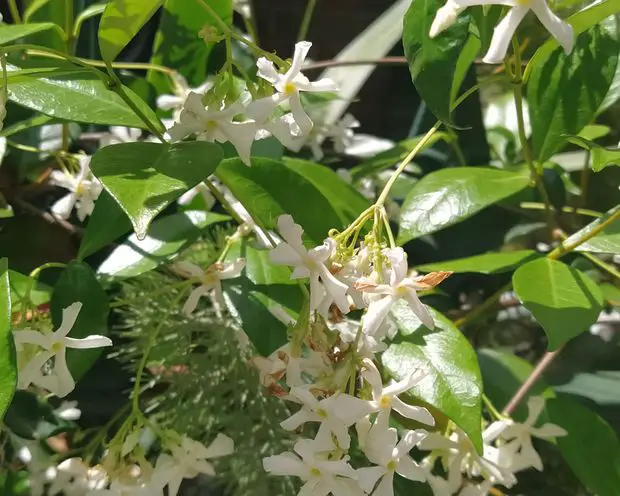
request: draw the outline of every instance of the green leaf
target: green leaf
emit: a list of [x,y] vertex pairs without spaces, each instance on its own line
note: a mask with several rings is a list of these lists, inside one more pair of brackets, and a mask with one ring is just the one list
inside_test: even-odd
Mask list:
[[611,133],[611,129],[609,126],[598,124],[591,124],[586,126],[582,129],[578,135],[578,137],[588,140],[593,140],[601,138],[606,136]]
[[150,227],[147,236],[140,241],[134,233],[112,252],[100,266],[97,274],[118,278],[134,277],[154,269],[158,266],[174,258],[184,248],[195,241],[206,227],[214,223],[229,220],[229,216],[203,211],[187,211],[170,215],[154,221]]
[[443,169],[429,174],[416,184],[403,203],[400,216],[400,230],[397,241],[402,244],[412,239],[435,232],[466,219],[484,208],[518,192],[527,186],[530,180],[527,171],[511,172],[489,168],[469,167]]
[[74,423],[64,420],[56,415],[51,405],[45,400],[30,392],[20,390],[15,393],[13,401],[6,412],[4,421],[9,430],[21,438],[33,440],[42,440],[76,428]]
[[45,22],[43,23],[19,24],[8,25],[10,24],[0,24],[0,45],[5,45],[14,41],[42,31],[45,31],[51,29],[56,29],[62,32],[61,28],[53,23]]
[[[441,120],[451,122],[451,96],[456,94],[468,66],[473,61],[472,50],[463,50],[463,46],[469,46],[468,39],[474,36],[469,30],[470,17],[468,13],[461,14],[452,26],[433,39],[429,38],[429,30],[438,9],[444,4],[443,0],[414,0],[404,18],[403,37],[403,44],[413,82],[418,92],[431,111]],[[461,59],[463,52],[469,60]]]
[[523,265],[515,272],[512,279],[514,288],[523,305],[528,309],[543,328],[548,338],[548,350],[555,350],[570,340],[588,329],[597,319],[603,307],[603,296],[599,286],[585,274],[559,261],[542,258]]
[[449,271],[459,273],[473,272],[487,274],[500,273],[510,271],[516,267],[538,256],[534,250],[517,250],[519,251],[491,253],[464,258],[426,264],[416,267],[416,269],[423,272],[444,271]]
[[268,229],[274,228],[280,215],[288,213],[303,227],[307,237],[316,244],[321,243],[331,228],[343,228],[344,224],[334,207],[315,185],[299,173],[279,162],[264,158],[252,158],[252,167],[248,167],[238,159],[228,159],[222,162],[216,173],[217,176],[232,193],[258,221],[260,225]]
[[102,148],[94,155],[91,164],[91,170],[129,217],[139,240],[144,237],[153,218],[169,204],[214,172],[222,157],[222,151],[218,145],[202,141],[171,144],[139,142],[113,145]]
[[[198,86],[205,82],[208,72],[208,59],[215,44],[205,42],[198,34],[204,27],[215,26],[215,22],[201,4],[197,1],[177,0],[166,0],[164,6],[158,31],[156,35],[153,47],[151,63],[176,68],[187,80],[190,86]],[[209,0],[209,5],[227,25],[231,25],[233,15],[232,0]],[[148,75],[148,79],[160,92],[169,91],[169,82],[166,75],[151,70]]]
[[[479,349],[478,354],[478,359],[482,376],[485,393],[497,409],[501,411],[533,371],[534,367],[527,361],[509,352],[491,349]],[[524,399],[518,406],[511,416],[518,421],[525,421],[528,413],[527,406],[527,397],[532,396],[542,396],[546,398],[554,397],[555,393],[546,383],[543,378],[539,378],[533,385]]]
[[595,172],[599,172],[606,167],[610,165],[620,165],[620,148],[616,147],[604,147],[588,139],[578,136],[570,136],[566,138],[568,141],[589,151],[590,151],[590,159],[592,163],[592,168]]
[[[82,307],[75,324],[68,336],[74,338],[83,338],[92,334],[103,335],[108,335],[108,316],[109,308],[107,296],[89,265],[73,260],[63,271],[54,289],[51,302],[51,313],[54,330],[62,324],[62,310],[76,302],[82,302]],[[93,350],[67,349],[66,354],[68,367],[77,382],[88,370],[102,353],[103,348],[91,349]]]
[[82,259],[94,253],[108,245],[124,234],[132,230],[132,224],[121,207],[107,191],[103,191],[95,202],[95,206],[93,212],[89,218],[80,246],[78,253],[78,258]]
[[[350,169],[353,184],[363,178],[372,175],[377,174],[386,169],[396,165],[406,157],[419,142],[423,136],[416,137],[407,139],[399,142],[393,148],[379,153],[373,157]],[[439,140],[449,140],[450,136],[443,132],[439,132],[432,135],[425,145],[420,151],[429,148]]]
[[[575,251],[598,253],[620,254],[620,219],[616,219],[595,236],[589,239],[575,248]],[[613,215],[620,211],[620,205],[608,211],[604,216],[593,221],[572,235],[564,241],[564,246],[569,246],[586,236],[605,222]]]
[[580,481],[594,494],[601,496],[620,496],[620,447],[616,433],[611,426],[595,413],[576,402],[566,398],[556,398],[547,401],[546,408],[550,421],[566,430],[569,435],[557,438],[557,444],[563,457]]
[[103,60],[109,62],[113,61],[125,46],[129,43],[142,27],[152,16],[162,4],[164,0],[111,0],[107,5],[100,21],[98,34],[99,46]]
[[[149,128],[117,94],[107,88],[103,81],[90,71],[68,64],[60,63],[57,74],[52,73],[53,69],[43,68],[46,77],[39,77],[35,74],[25,74],[16,79],[10,79],[8,87],[9,99],[18,104],[49,116],[72,121],[106,125],[116,125],[141,128]],[[125,92],[142,112],[153,122],[159,122],[153,111],[129,88],[124,87]],[[16,66],[8,65],[9,77],[21,69]]]
[[254,285],[271,285],[275,284],[294,285],[298,285],[298,280],[294,280],[290,278],[291,270],[285,266],[273,264],[269,256],[269,250],[256,248],[249,243],[245,237],[241,242],[232,246],[227,256],[227,260],[234,260],[238,258],[244,258],[246,262],[245,269],[245,275]]
[[[45,284],[28,276],[15,271],[9,270],[9,281],[11,293],[11,300],[14,307],[27,297],[29,290],[29,300],[32,305],[37,306],[47,303],[51,299],[52,288]],[[21,306],[18,311],[23,311]]]
[[601,283],[600,286],[606,301],[611,305],[620,307],[620,289],[612,284],[608,283]]
[[36,115],[32,117],[24,120],[3,128],[1,132],[0,131],[0,136],[8,137],[15,134],[28,129],[54,123],[55,119],[51,117],[44,115]]
[[569,382],[559,385],[554,386],[555,390],[560,393],[582,396],[591,400],[602,406],[620,406],[620,371],[614,370],[599,370],[594,373],[587,373],[577,372],[571,377]]
[[8,261],[5,257],[0,260],[0,419],[3,418],[15,392],[17,381],[17,368],[15,347],[11,329],[12,314],[11,303],[11,295],[9,279]]
[[392,314],[400,331],[404,336],[395,339],[382,356],[382,363],[389,373],[398,380],[404,379],[414,370],[418,368],[428,372],[427,376],[410,391],[412,395],[435,407],[447,416],[466,432],[478,451],[482,451],[481,424],[481,404],[482,382],[476,354],[467,340],[451,321],[439,313],[431,309],[437,327],[432,331],[425,327],[402,299],[392,308]]
[[[69,5],[66,0],[24,0],[21,4],[25,7],[23,19],[25,23],[33,23],[46,22],[53,23],[60,27],[66,25],[68,10]],[[62,51],[66,50],[66,41],[60,37],[47,31],[37,33],[33,33],[31,39],[29,40],[31,44],[40,45]]]
[[324,166],[312,162],[290,158],[283,158],[284,165],[290,169],[301,174],[320,191],[323,196],[327,199],[338,215],[343,224],[347,225],[355,220],[365,209],[369,207],[369,202],[356,190],[350,185],[344,182],[335,172]]
[[566,141],[565,134],[575,135],[593,120],[611,85],[618,62],[620,47],[614,22],[613,30],[598,26],[594,27],[578,36],[572,52],[567,56],[559,46],[544,58],[538,58],[530,74],[527,87],[527,96],[532,127],[532,140],[534,154],[539,161],[545,161],[562,148]]

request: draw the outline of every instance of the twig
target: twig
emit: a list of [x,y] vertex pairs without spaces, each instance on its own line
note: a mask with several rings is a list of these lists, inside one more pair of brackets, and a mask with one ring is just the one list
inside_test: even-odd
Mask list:
[[408,63],[406,58],[402,56],[392,56],[379,59],[363,59],[346,61],[329,59],[308,64],[303,67],[303,71],[309,71],[332,67],[347,66],[370,65],[405,65]]
[[20,198],[12,198],[7,202],[13,203],[23,210],[40,218],[51,224],[55,224],[61,227],[72,235],[83,236],[84,230],[80,227],[74,225],[67,221],[42,210],[27,202]]

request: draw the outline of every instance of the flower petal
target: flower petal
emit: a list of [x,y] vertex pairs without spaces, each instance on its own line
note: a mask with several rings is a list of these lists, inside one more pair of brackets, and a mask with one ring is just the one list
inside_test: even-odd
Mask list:
[[78,339],[73,338],[65,337],[63,341],[68,348],[81,349],[91,349],[95,348],[111,346],[113,345],[112,341],[108,338],[104,336],[96,335],[91,335],[84,338]]
[[67,336],[70,331],[74,326],[82,307],[82,302],[75,302],[62,310],[62,321],[60,326],[54,333],[54,339],[58,340],[59,339]]
[[191,315],[195,311],[198,304],[200,298],[204,295],[208,294],[211,288],[204,286],[200,285],[191,292],[182,309],[182,312],[186,315]]
[[394,296],[387,295],[382,298],[372,301],[369,305],[366,313],[363,317],[362,324],[362,332],[369,335],[374,335],[387,316],[395,300]]
[[229,437],[223,434],[219,433],[209,446],[203,451],[202,449],[200,452],[200,457],[208,459],[215,458],[229,455],[234,452],[234,441]]
[[372,467],[367,467],[361,468],[357,470],[357,479],[360,486],[366,493],[371,493],[377,482],[377,481],[387,473],[387,469],[382,466],[374,466]]
[[13,335],[15,344],[17,348],[24,344],[34,344],[39,346],[49,351],[54,341],[51,339],[51,335],[40,333],[42,332],[26,329],[23,330],[17,330],[13,331]]
[[300,41],[295,44],[294,54],[290,69],[286,73],[284,77],[287,81],[291,80],[300,73],[308,53],[313,43],[306,41]]
[[552,12],[545,0],[533,0],[530,7],[543,25],[558,42],[563,48],[567,56],[572,51],[575,39],[573,29],[571,25],[565,22]]
[[508,47],[515,32],[518,26],[528,11],[530,7],[522,6],[514,6],[494,29],[494,32],[489,49],[483,59],[483,62],[490,64],[496,64],[502,62],[506,55]]
[[427,307],[422,303],[417,295],[416,291],[412,289],[408,289],[404,298],[407,302],[414,313],[420,320],[424,326],[431,330],[435,329],[434,328],[434,321]]
[[54,367],[51,375],[56,377],[58,381],[58,387],[57,391],[53,391],[58,397],[62,398],[69,394],[75,387],[75,382],[68,368],[66,361],[66,349],[63,349],[54,356]]
[[72,211],[77,201],[77,194],[73,192],[63,197],[54,203],[51,208],[52,213],[59,218],[65,220],[69,218]]
[[226,264],[223,270],[218,273],[220,279],[227,279],[239,277],[245,267],[246,262],[244,258],[239,258]]
[[288,476],[286,475],[296,476],[302,478],[307,475],[308,470],[303,462],[297,458],[294,454],[288,452],[282,454],[263,458],[263,467],[266,472],[278,476]]
[[275,85],[282,77],[282,75],[278,73],[273,62],[264,57],[260,57],[256,62],[257,68],[257,75],[262,78]]
[[294,92],[289,98],[290,108],[291,106],[291,112],[294,118],[296,123],[299,127],[302,136],[308,135],[311,131],[313,127],[313,122],[307,114],[304,109],[298,92]]

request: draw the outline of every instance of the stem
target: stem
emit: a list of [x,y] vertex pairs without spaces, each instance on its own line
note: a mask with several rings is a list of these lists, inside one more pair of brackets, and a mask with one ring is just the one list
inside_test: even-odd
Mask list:
[[311,20],[316,6],[316,0],[307,0],[306,6],[300,26],[297,38],[298,43],[306,38]]
[[214,184],[210,180],[206,179],[203,182],[205,183],[212,194],[216,199],[233,218],[239,225],[246,223],[233,208],[230,203]]
[[458,136],[451,128],[447,128],[448,134],[453,138],[448,141],[453,150],[455,154],[460,166],[466,166],[467,162],[463,152],[458,142]]
[[500,420],[504,418],[505,418],[505,416],[501,414],[493,404],[489,398],[483,393],[482,395],[482,399],[485,405],[490,412],[496,419]]
[[378,59],[368,59],[348,60],[344,61],[340,60],[333,60],[333,59],[315,62],[304,66],[304,71],[316,70],[333,67],[368,65],[406,65],[408,62],[404,56],[391,56]]
[[[568,207],[564,207],[560,210],[563,212],[570,213],[575,213],[586,216],[590,217],[599,218],[604,215],[600,212],[594,211],[594,210],[579,208]],[[523,209],[542,210],[546,208],[544,204],[536,202],[523,202],[518,206]],[[554,212],[557,209],[553,208]]]
[[584,207],[587,203],[590,174],[590,168],[589,164],[590,152],[586,152],[586,159],[584,165],[584,167],[581,172],[580,182],[581,194],[579,201],[580,206]]
[[485,301],[475,308],[462,318],[458,319],[453,324],[458,327],[462,327],[466,326],[487,310],[493,306],[503,293],[509,291],[512,287],[512,282],[510,281],[499,289],[485,300]]
[[[513,49],[515,60],[515,71],[513,77],[513,91],[517,115],[518,129],[518,133],[524,156],[530,172],[531,178],[534,181],[545,206],[545,210],[549,231],[552,232],[555,226],[555,222],[551,208],[551,204],[547,193],[541,179],[542,167],[541,163],[538,169],[535,164],[527,138],[525,128],[523,110],[523,96],[522,91],[523,79],[521,58],[519,44],[516,38],[513,38]],[[507,70],[509,65],[506,63]]]
[[22,24],[22,19],[17,5],[16,0],[9,0],[8,5],[9,3],[9,8],[14,24]]
[[383,206],[390,191],[398,177],[406,167],[426,144],[439,128],[442,123],[438,121],[424,136],[404,159],[399,165],[387,182],[375,204],[375,207],[381,207]]
[[510,416],[540,378],[544,372],[560,352],[563,348],[560,348],[554,351],[545,353],[545,354],[538,363],[525,381],[510,400],[504,409],[502,414],[506,416]]
[[586,252],[580,252],[579,254],[593,263],[603,270],[607,272],[614,277],[620,279],[620,272],[616,268],[600,259],[594,255],[590,253]]

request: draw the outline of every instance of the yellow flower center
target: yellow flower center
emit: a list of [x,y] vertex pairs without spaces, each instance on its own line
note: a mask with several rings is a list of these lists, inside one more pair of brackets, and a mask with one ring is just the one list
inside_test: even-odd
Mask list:
[[213,120],[209,120],[205,122],[205,129],[208,131],[214,131],[217,127],[217,122]]
[[393,460],[388,463],[386,469],[387,467],[388,471],[393,472],[396,470],[397,466],[397,462]]
[[81,196],[85,194],[86,193],[86,189],[82,182],[79,182],[76,187],[76,194],[79,196]]
[[379,404],[382,409],[386,409],[391,407],[392,401],[392,397],[390,396],[382,396],[379,401]]
[[287,82],[284,86],[284,93],[288,95],[295,93],[296,89],[297,89],[294,83],[290,82]]
[[520,6],[524,7],[528,7],[530,5],[531,1],[532,0],[517,0],[517,4]]
[[56,342],[52,344],[51,350],[56,354],[60,352],[61,352],[64,346],[62,342]]
[[328,416],[328,415],[327,411],[321,408],[319,408],[316,412],[319,416],[323,418],[327,418]]
[[408,292],[408,288],[405,286],[400,285],[396,287],[394,291],[395,296],[401,297],[405,297],[406,296]]
[[310,471],[311,475],[314,477],[320,477],[321,475],[321,471],[317,468],[312,468]]

